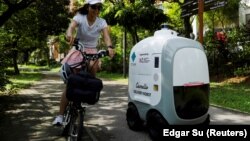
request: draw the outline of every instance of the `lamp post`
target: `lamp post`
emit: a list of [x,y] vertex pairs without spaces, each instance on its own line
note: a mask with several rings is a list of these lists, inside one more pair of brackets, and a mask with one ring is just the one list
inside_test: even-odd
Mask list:
[[203,19],[204,5],[204,0],[198,0],[198,10],[199,24],[199,41],[202,45],[203,43]]

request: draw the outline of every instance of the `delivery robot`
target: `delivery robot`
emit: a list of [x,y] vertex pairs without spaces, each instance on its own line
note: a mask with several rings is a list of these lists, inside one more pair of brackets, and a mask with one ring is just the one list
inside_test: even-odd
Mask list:
[[145,125],[148,127],[150,136],[157,141],[158,136],[162,136],[163,129],[170,125],[186,125],[209,124],[210,118],[208,113],[209,105],[209,74],[207,58],[202,45],[197,41],[177,36],[177,32],[166,28],[156,31],[153,36],[142,40],[133,47],[130,53],[129,64],[129,73],[128,106],[126,115],[127,123],[130,129],[135,130],[139,130]]

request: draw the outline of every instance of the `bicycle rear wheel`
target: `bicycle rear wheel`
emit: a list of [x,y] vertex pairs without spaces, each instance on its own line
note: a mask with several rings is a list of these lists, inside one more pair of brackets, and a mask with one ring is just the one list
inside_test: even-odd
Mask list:
[[69,135],[67,140],[70,141],[81,141],[81,139],[83,131],[83,127],[84,111],[82,110],[77,110],[73,113],[75,114],[71,117],[69,128]]

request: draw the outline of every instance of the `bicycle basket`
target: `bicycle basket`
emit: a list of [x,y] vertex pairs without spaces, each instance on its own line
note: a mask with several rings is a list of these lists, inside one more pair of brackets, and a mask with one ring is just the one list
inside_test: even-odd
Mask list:
[[72,76],[71,74],[68,80],[66,96],[68,100],[73,101],[78,101],[90,104],[92,105],[99,101],[100,91],[102,90],[103,86],[102,80],[99,79],[94,77],[90,77],[90,75],[74,74]]

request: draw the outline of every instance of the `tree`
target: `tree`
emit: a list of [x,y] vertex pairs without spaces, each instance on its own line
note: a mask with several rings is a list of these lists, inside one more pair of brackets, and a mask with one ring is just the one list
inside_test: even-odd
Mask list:
[[2,12],[0,9],[0,11],[2,14],[0,16],[0,27],[15,13],[26,8],[32,3],[36,1],[37,0],[25,0],[17,1],[13,2],[12,0],[0,0],[0,8],[4,10]]
[[[10,62],[8,58],[9,52],[11,51],[6,49],[8,45],[11,45],[8,42],[8,37],[12,36],[13,35],[9,35],[7,31],[2,28],[0,28],[0,38],[1,36],[0,44],[0,64],[1,62],[0,69],[0,91],[4,90],[7,83],[10,83],[7,76],[5,72],[6,66],[7,68]],[[15,2],[11,0],[0,0],[0,14],[1,12],[0,19],[0,27],[7,21],[11,18],[13,14],[28,7],[29,5],[35,1],[36,0],[25,0],[15,1]]]
[[168,24],[170,27],[171,28],[177,31],[182,30],[184,29],[183,24],[184,23],[182,19],[181,18],[181,8],[179,4],[177,3],[170,3],[167,2],[163,3],[164,10],[165,9],[166,9],[166,13],[165,13],[169,18]]
[[132,34],[134,40],[134,44],[139,41],[139,37],[137,31],[137,30],[142,29],[152,31],[159,28],[161,24],[167,21],[168,20],[166,16],[161,9],[157,9],[153,4],[151,1],[144,0],[142,1],[137,0],[133,1],[129,1],[125,0],[123,1],[113,2],[111,5],[107,6],[107,8],[104,12],[102,16],[105,18],[110,25],[115,25],[117,24],[125,28],[128,32]]
[[37,3],[35,7],[34,7],[36,11],[36,17],[34,18],[37,18],[38,38],[45,39],[46,39],[48,35],[59,35],[60,33],[65,31],[68,26],[69,22],[69,15],[67,7],[69,3],[68,1],[54,0],[37,0]]
[[[69,21],[67,11],[67,7],[65,7],[69,4],[64,1],[55,1],[41,0],[37,0],[36,3],[31,4],[28,8],[12,15],[12,16],[5,24],[2,28],[6,31],[7,39],[5,42],[4,48],[8,48],[9,52],[9,57],[11,57],[13,65],[15,72],[15,74],[19,74],[19,72],[17,64],[18,64],[17,60],[20,53],[25,53],[28,57],[31,52],[38,48],[45,52],[41,54],[49,54],[45,51],[48,50],[46,45],[47,37],[50,35],[59,35],[60,33],[65,31],[68,25]],[[49,60],[48,55],[45,56]]]
[[[190,22],[191,14],[190,16],[186,16],[182,19],[179,20],[182,20],[184,27],[181,27],[180,25],[180,21],[176,20],[180,17],[181,19],[179,11],[180,12],[182,11],[181,6],[183,4],[191,0],[151,0],[152,3],[155,3],[160,1],[169,3],[164,6],[169,8],[169,7],[173,8],[174,12],[178,12],[173,14],[175,15],[173,16],[170,15],[172,14],[168,14],[166,15],[170,16],[169,21],[170,23],[168,23],[174,27],[177,25],[177,28],[181,29],[184,28],[184,30],[182,31],[185,36],[189,38],[190,37],[190,33],[194,30],[192,30],[191,20]],[[172,21],[174,20],[175,19],[175,22],[171,22]],[[175,18],[173,19],[173,17],[177,17]],[[178,23],[175,23],[176,22]]]
[[103,13],[102,15],[107,21],[109,25],[118,25],[122,27],[123,27],[124,33],[123,38],[124,36],[123,43],[123,71],[124,77],[126,76],[127,54],[127,31],[132,37],[133,41],[133,45],[137,43],[140,39],[138,35],[138,31],[148,31],[151,33],[160,27],[160,25],[168,20],[168,19],[161,9],[157,9],[153,4],[155,3],[153,1],[143,0],[142,1],[136,0],[123,0],[119,1],[111,1],[110,0],[111,4],[109,3],[105,5],[106,9]]
[[227,3],[227,5],[221,8],[220,8],[206,12],[205,11],[205,16],[204,20],[206,24],[207,22],[208,27],[212,29],[215,27],[213,26],[218,26],[224,28],[227,26],[225,25],[232,25],[233,22],[236,25],[238,25],[239,16],[239,4],[240,0],[228,0]]
[[7,56],[8,56],[8,50],[6,50],[3,48],[1,46],[4,46],[5,45],[6,33],[7,32],[3,31],[4,30],[0,28],[0,38],[1,36],[0,45],[0,64],[1,64],[0,67],[0,91],[6,90],[5,89],[5,85],[11,82],[9,81],[5,71],[8,66],[10,62]]

